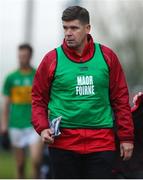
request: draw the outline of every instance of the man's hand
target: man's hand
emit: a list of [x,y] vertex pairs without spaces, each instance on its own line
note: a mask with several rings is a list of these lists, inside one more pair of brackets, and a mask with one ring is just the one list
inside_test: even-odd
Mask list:
[[136,104],[136,102],[139,96],[143,95],[143,92],[138,92],[138,94],[136,94],[133,98],[133,103]]
[[11,101],[9,96],[3,96],[3,102],[2,111],[2,115],[0,125],[0,133],[2,134],[6,134],[8,131],[8,125],[9,113],[9,109]]
[[42,131],[41,134],[42,140],[44,143],[53,144],[54,142],[54,138],[52,136],[53,133],[51,129],[46,129]]
[[3,122],[1,122],[0,125],[0,134],[6,134],[8,131],[8,127],[7,123]]
[[124,142],[120,144],[120,155],[123,159],[124,160],[129,160],[131,158],[133,151],[133,147],[134,147],[133,143],[130,143]]

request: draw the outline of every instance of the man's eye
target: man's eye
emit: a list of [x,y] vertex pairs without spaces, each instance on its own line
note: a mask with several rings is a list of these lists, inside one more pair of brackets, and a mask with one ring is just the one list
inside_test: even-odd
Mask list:
[[67,27],[63,27],[64,30],[67,30]]
[[77,30],[79,28],[77,27],[71,27],[72,30]]
[[79,29],[79,27],[73,26],[74,27],[69,27],[63,26],[63,29],[66,31],[69,29],[74,31],[75,30]]

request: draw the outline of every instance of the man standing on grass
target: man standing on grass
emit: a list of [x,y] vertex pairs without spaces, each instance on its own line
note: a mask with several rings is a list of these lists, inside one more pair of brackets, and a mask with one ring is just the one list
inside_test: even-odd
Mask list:
[[[129,105],[128,91],[123,71],[116,55],[112,50],[105,46],[98,43],[94,43],[92,36],[89,34],[90,30],[90,25],[89,14],[87,10],[79,6],[73,6],[65,9],[62,15],[62,20],[65,37],[62,45],[59,47],[47,53],[40,65],[35,76],[32,92],[32,103],[33,125],[37,132],[41,135],[43,142],[48,143],[50,154],[54,178],[112,178],[112,171],[115,155],[115,140],[113,128],[113,122],[112,109],[114,113],[118,137],[120,141],[120,151],[122,159],[127,161],[131,157],[133,149],[133,139],[134,139],[132,118]],[[58,125],[55,120],[57,117],[57,121],[61,119],[59,133],[58,129]],[[51,124],[55,124],[55,127],[51,128]]]
[[1,128],[1,133],[4,134],[8,132],[10,137],[11,143],[13,148],[14,156],[16,160],[17,174],[17,178],[25,178],[25,164],[26,156],[25,149],[28,145],[30,151],[30,155],[32,164],[32,168],[33,178],[39,178],[39,168],[40,168],[42,144],[38,135],[33,128],[31,124],[31,92],[33,80],[35,73],[35,69],[31,66],[32,48],[29,44],[23,44],[18,47],[19,68],[8,75],[4,83],[3,90],[4,99],[2,115]]

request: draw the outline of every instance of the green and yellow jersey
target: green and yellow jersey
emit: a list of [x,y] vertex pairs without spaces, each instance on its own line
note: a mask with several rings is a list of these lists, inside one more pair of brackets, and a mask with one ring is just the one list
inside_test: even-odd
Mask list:
[[11,101],[10,107],[9,118],[9,127],[18,128],[24,128],[32,126],[31,123],[31,95],[32,85],[35,73],[36,70],[32,68],[30,71],[25,71],[17,70],[10,74],[6,79],[4,83],[3,89],[3,93],[5,96],[9,96]]

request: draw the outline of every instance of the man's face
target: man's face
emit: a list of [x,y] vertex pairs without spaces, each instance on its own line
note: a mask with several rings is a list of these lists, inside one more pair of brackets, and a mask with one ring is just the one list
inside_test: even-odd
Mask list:
[[80,47],[82,43],[83,43],[87,36],[87,35],[90,31],[90,25],[88,24],[84,24],[82,23],[78,20],[74,20],[70,21],[63,21],[63,26],[64,30],[65,40],[67,44],[67,46],[72,48],[76,48]]
[[29,65],[30,65],[31,54],[30,53],[28,49],[22,49],[18,51],[18,53],[19,63],[21,67],[25,67]]

